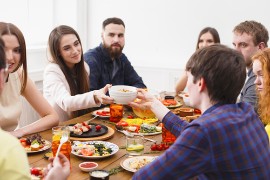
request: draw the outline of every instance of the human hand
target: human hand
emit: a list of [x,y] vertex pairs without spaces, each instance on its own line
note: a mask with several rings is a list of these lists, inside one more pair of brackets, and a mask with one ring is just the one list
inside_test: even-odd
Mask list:
[[45,176],[44,179],[47,180],[66,180],[70,173],[70,163],[66,156],[60,153],[59,153],[58,157],[50,158],[49,160],[50,162],[47,167],[47,172],[45,172]]
[[169,111],[169,109],[162,104],[160,100],[155,97],[155,96],[148,92],[142,89],[137,89],[138,94],[137,96],[138,100],[134,102],[130,102],[129,105],[134,108],[137,108],[145,110],[150,109],[156,116],[159,120],[162,120],[164,117]]
[[95,90],[94,93],[95,102],[98,104],[98,103],[105,104],[112,104],[114,101],[114,99],[106,95],[106,94],[108,91],[108,89],[113,85],[107,84],[106,86],[99,90]]
[[130,102],[130,104],[129,104],[131,107],[138,108],[146,110],[147,109],[151,109],[151,106],[154,101],[158,101],[158,100],[155,96],[148,92],[143,89],[139,89],[138,87],[137,92],[138,92],[137,97],[138,99],[134,102]]
[[18,130],[11,131],[10,134],[18,138],[20,138],[28,134],[22,129],[16,129]]

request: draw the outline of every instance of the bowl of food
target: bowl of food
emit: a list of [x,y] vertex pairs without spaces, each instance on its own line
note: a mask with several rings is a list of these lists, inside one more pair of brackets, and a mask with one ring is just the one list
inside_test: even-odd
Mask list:
[[[148,109],[132,108],[133,111],[135,115],[141,118],[154,118],[156,117],[154,113],[149,109]],[[157,99],[160,99],[160,93],[159,95],[158,91],[151,89],[146,89],[146,92],[147,90],[150,94],[154,95]],[[138,99],[135,99],[134,103],[135,102],[139,102],[142,100]]]
[[116,85],[109,88],[109,96],[113,98],[115,103],[118,104],[127,104],[135,100],[137,96],[137,88],[132,86],[120,85]]
[[94,162],[83,162],[79,164],[79,168],[83,171],[85,172],[89,172],[92,171],[98,167],[98,164]]
[[187,108],[189,107],[185,108],[179,108],[179,115],[180,117],[193,116],[194,114],[194,109],[192,108]]
[[109,180],[109,172],[105,170],[95,170],[89,173],[90,177],[90,180]]

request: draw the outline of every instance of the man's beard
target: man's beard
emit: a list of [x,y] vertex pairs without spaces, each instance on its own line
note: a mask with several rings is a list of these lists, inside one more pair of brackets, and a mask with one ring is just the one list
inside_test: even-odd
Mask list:
[[[116,59],[120,57],[119,56],[122,54],[123,46],[122,48],[120,44],[114,44],[113,44],[109,46],[108,47],[105,43],[104,45],[104,48],[107,49],[107,50],[109,54],[112,59]],[[119,47],[117,48],[113,48],[115,47],[112,47],[117,45]]]

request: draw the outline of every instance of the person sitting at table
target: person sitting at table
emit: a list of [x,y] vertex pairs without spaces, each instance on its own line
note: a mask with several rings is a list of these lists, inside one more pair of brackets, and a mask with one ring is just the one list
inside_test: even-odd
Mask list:
[[[214,28],[210,27],[205,27],[207,28],[202,29],[198,37],[196,46],[196,50],[215,44],[220,44],[220,39],[218,31]],[[185,72],[180,78],[177,83],[175,87],[175,91],[177,94],[182,91],[186,88],[187,80],[187,76]]]
[[262,122],[266,125],[265,128],[269,138],[270,138],[270,113],[269,109],[270,105],[270,58],[270,48],[266,48],[262,50],[257,52],[252,58],[253,72],[255,76],[255,80],[254,83],[255,83],[258,94],[258,99],[259,97],[258,104],[258,113]]
[[114,18],[109,18],[104,21],[103,22],[101,38],[102,38],[102,43],[97,47],[93,49],[88,50],[84,55],[85,60],[89,66],[91,70],[90,77],[89,75],[90,83],[90,90],[96,90],[102,88],[105,84],[120,85],[125,85],[134,86],[140,88],[146,88],[146,86],[141,78],[134,69],[130,62],[124,53],[122,53],[125,43],[125,25],[123,21],[119,18],[113,17]]
[[138,95],[142,102],[131,102],[130,105],[136,108],[151,109],[164,125],[169,130],[177,137],[176,141],[161,155],[152,162],[143,167],[134,174],[133,179],[188,179],[194,177],[201,179],[268,179],[270,176],[270,157],[269,140],[262,123],[251,105],[245,102],[236,103],[237,98],[245,81],[246,74],[244,57],[237,51],[222,45],[213,45],[198,50],[191,56],[186,65],[186,69],[188,78],[187,85],[187,90],[190,96],[190,102],[192,106],[201,110],[203,114],[201,116],[190,123],[175,115],[158,100],[144,90],[140,89]]
[[88,77],[90,69],[83,59],[83,52],[80,38],[77,32],[71,27],[64,25],[60,25],[52,30],[49,36],[48,45],[49,50],[52,60],[46,67],[44,71],[43,88],[43,92],[44,96],[50,103],[57,112],[60,118],[60,121],[64,121],[85,114],[91,111],[87,108],[94,107],[98,107],[102,104],[109,104],[113,103],[113,98],[105,95],[111,85],[108,84],[103,88],[99,90],[89,91],[89,82]]
[[[23,147],[19,142],[18,139],[11,135],[7,132],[2,130],[0,124],[0,175],[1,179],[18,179],[22,180],[26,179],[30,179],[30,169],[25,151]],[[59,157],[50,159],[51,163],[48,164],[48,168],[46,171],[46,175],[44,179],[53,180],[53,179],[57,180],[61,179],[66,180],[70,172],[70,167],[68,159],[63,155],[59,153]],[[6,62],[6,58],[4,48],[4,43],[2,39],[0,39],[0,94],[2,94],[6,81],[8,75],[9,75]]]
[[[15,136],[19,137],[52,128],[54,126],[58,125],[59,121],[57,113],[53,109],[50,105],[44,98],[30,78],[28,76],[27,72],[26,49],[25,40],[23,35],[21,31],[12,23],[0,22],[0,35],[3,40],[5,44],[5,50],[8,68],[8,75],[3,92],[0,96],[0,125],[4,131],[8,131]],[[22,111],[22,107],[21,96],[23,96],[36,111],[37,111],[41,118],[36,121],[35,122],[20,128],[16,126],[18,126],[18,122]]]

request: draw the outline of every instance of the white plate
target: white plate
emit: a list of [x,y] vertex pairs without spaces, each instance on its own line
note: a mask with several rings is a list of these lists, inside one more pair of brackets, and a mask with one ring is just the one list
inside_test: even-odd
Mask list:
[[120,163],[121,167],[128,171],[132,172],[136,172],[137,170],[132,168],[131,166],[130,168],[131,164],[132,163],[138,161],[140,161],[144,159],[151,161],[152,161],[158,157],[159,156],[136,156],[138,157],[133,157],[126,159]]
[[105,116],[97,114],[97,112],[101,112],[105,110],[103,109],[109,110],[109,108],[105,108],[97,110],[96,110],[92,112],[92,115],[101,117],[102,118],[109,118],[110,116],[111,115]]
[[44,151],[50,148],[51,146],[51,142],[46,140],[45,141],[44,139],[45,143],[44,147],[36,151],[31,151],[30,149],[30,151],[26,149],[24,150],[28,153],[34,153]]
[[[83,141],[85,142],[77,141],[73,141],[72,149],[71,153],[76,156],[83,158],[90,159],[100,159],[112,156],[113,155],[117,152],[118,152],[119,148],[117,145],[110,142],[102,141]],[[78,145],[76,144],[90,144],[88,145],[95,144],[104,144],[105,147],[110,148],[112,149],[112,153],[108,155],[102,156],[86,156],[77,154],[74,150],[74,146]]]
[[175,105],[171,105],[165,107],[169,108],[177,108],[183,105],[183,104],[177,101],[177,104]]

